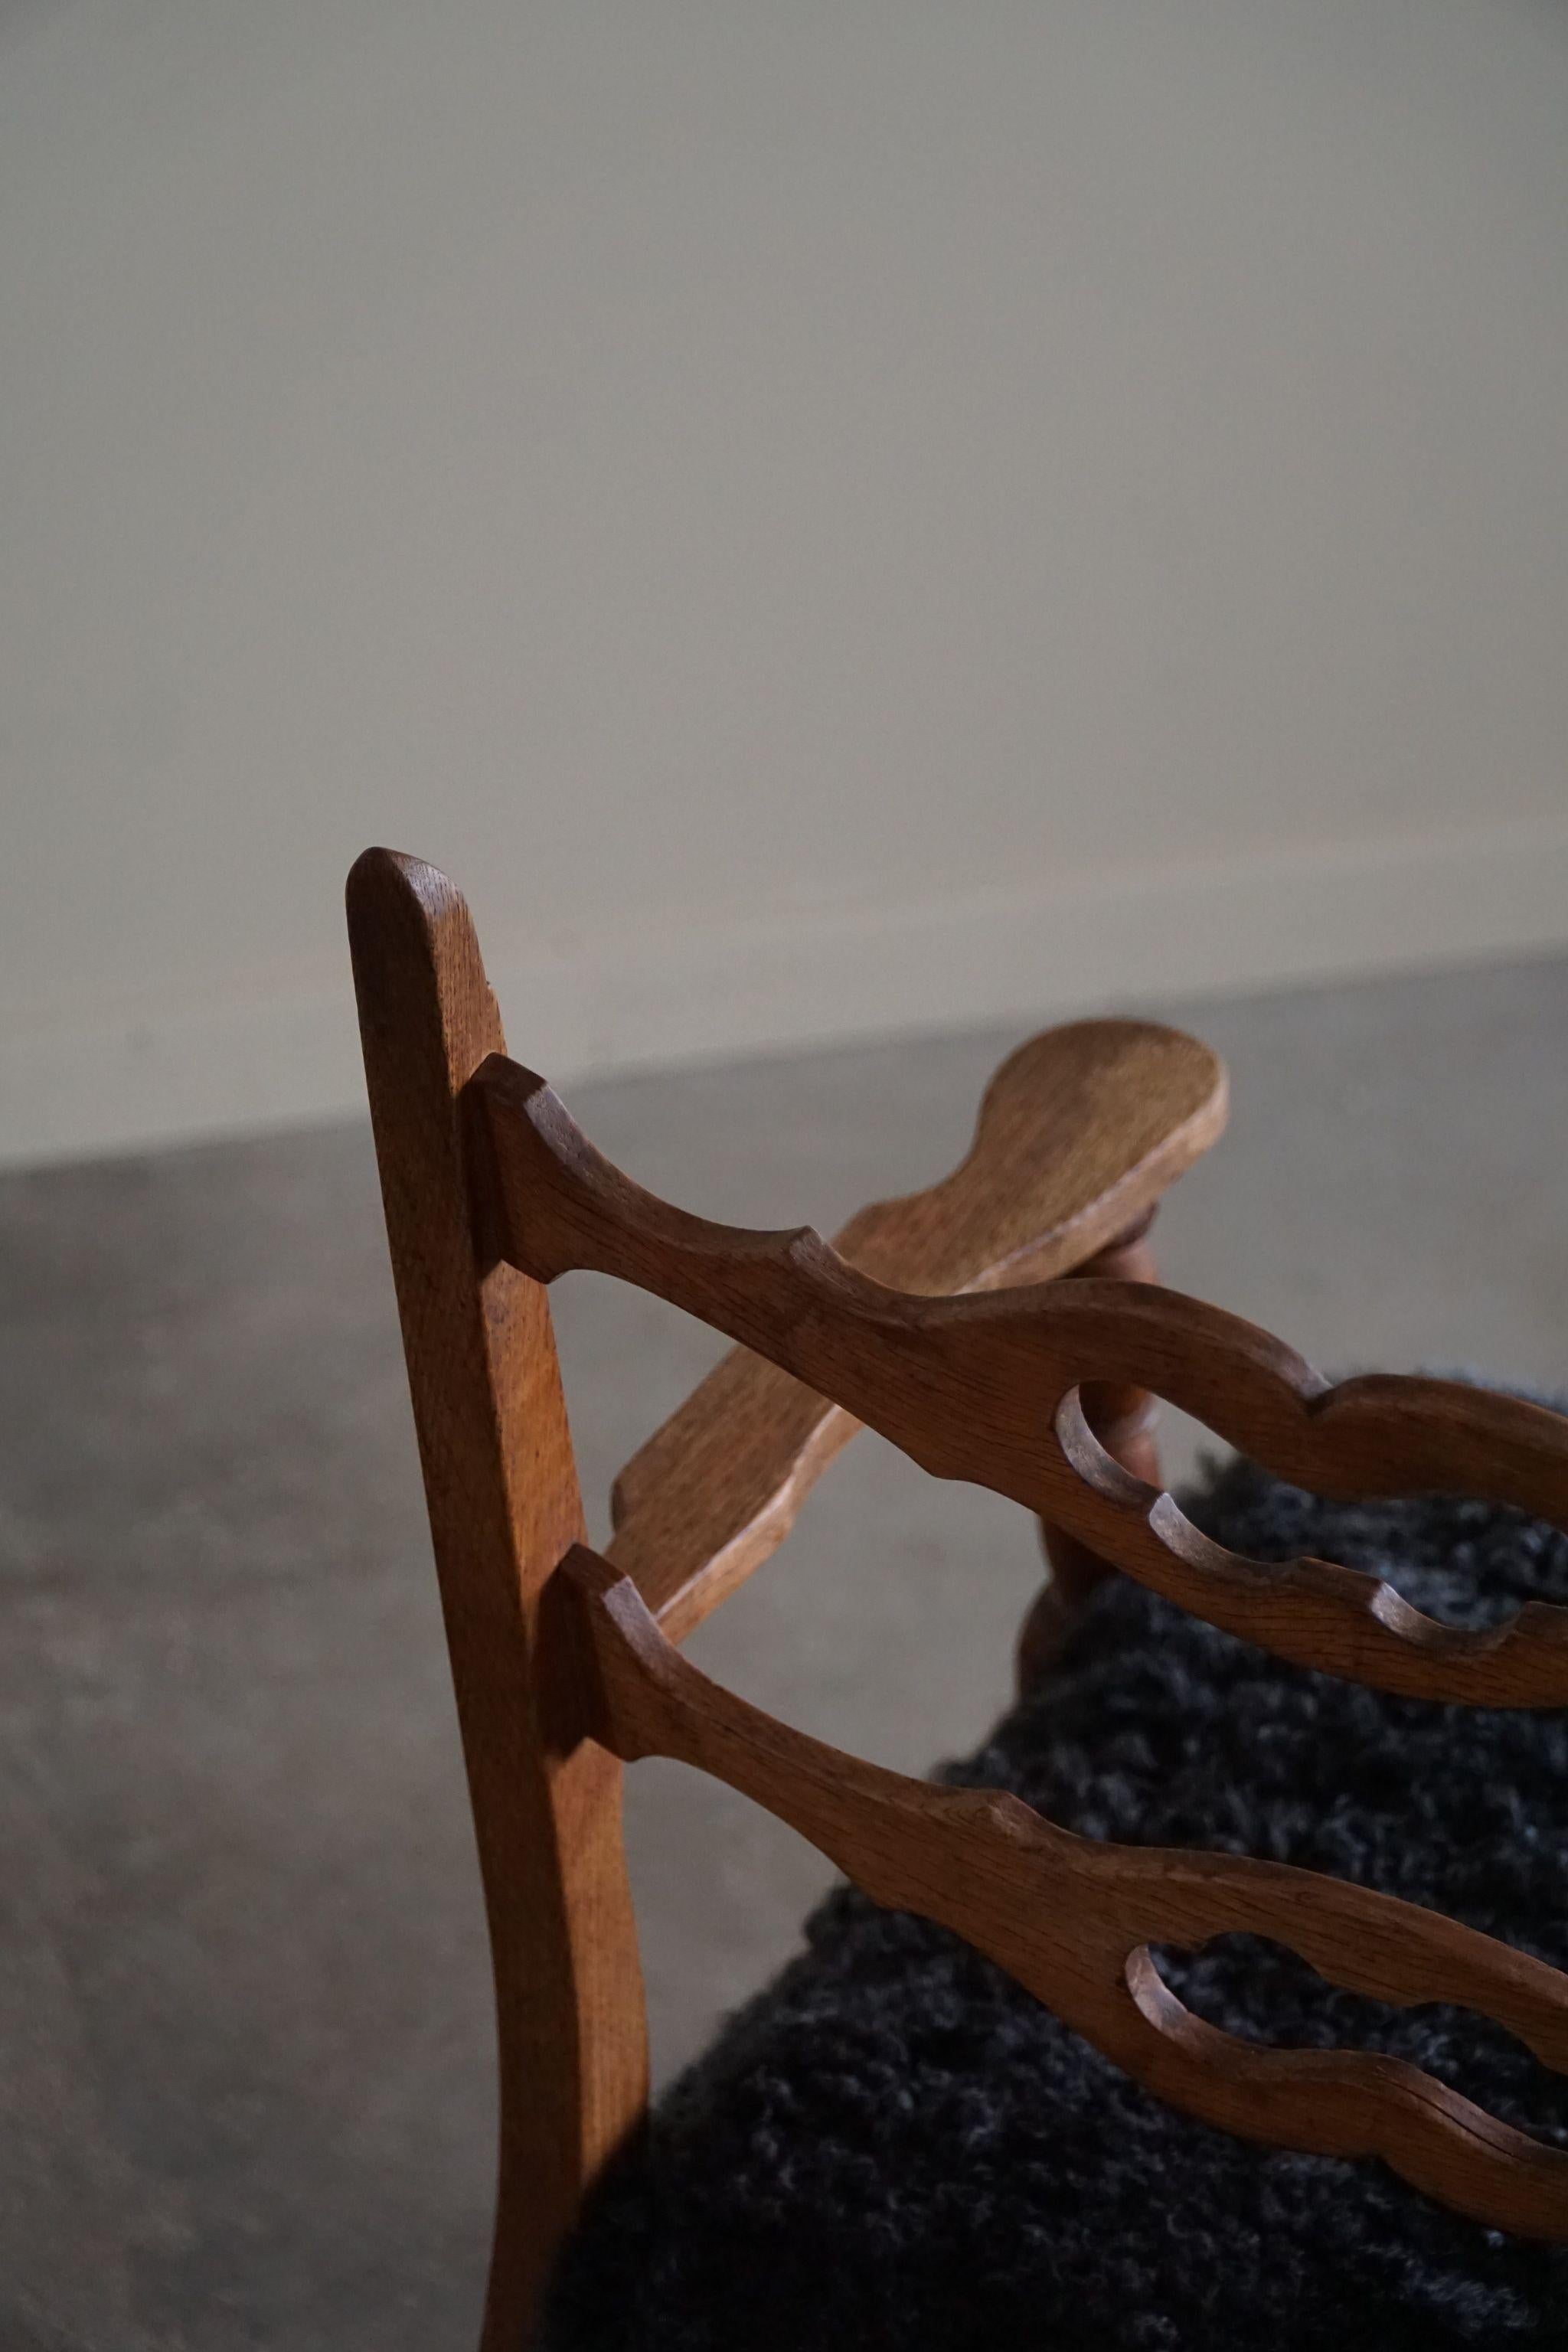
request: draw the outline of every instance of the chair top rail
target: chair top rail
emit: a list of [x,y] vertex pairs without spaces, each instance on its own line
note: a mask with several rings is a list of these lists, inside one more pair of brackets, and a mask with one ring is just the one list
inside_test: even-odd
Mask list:
[[1541,1406],[1454,1383],[1410,1376],[1363,1376],[1332,1387],[1279,1339],[1222,1309],[1151,1286],[1090,1279],[942,1298],[893,1290],[851,1266],[812,1230],[759,1233],[696,1217],[648,1194],[596,1152],[543,1080],[497,1055],[477,1071],[468,1089],[492,1164],[497,1253],[542,1282],[578,1267],[630,1280],[718,1328],[891,1441],[932,1475],[985,1485],[1051,1521],[1177,1605],[1284,1658],[1410,1696],[1483,1705],[1551,1706],[1568,1704],[1568,1608],[1530,1601],[1500,1627],[1465,1632],[1425,1617],[1378,1578],[1323,1561],[1260,1564],[1225,1550],[1193,1528],[1171,1496],[1130,1476],[1098,1446],[1077,1404],[1081,1382],[1135,1384],[1163,1397],[1292,1485],[1347,1497],[1444,1489],[1499,1501],[1568,1528],[1568,1421]]

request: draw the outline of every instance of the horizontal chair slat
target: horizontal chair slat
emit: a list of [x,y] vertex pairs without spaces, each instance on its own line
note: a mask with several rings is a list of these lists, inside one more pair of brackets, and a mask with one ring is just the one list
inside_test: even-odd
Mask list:
[[878,1903],[933,1920],[973,1944],[1145,2087],[1205,2121],[1254,2140],[1337,2157],[1376,2157],[1417,2189],[1480,2222],[1545,2240],[1568,2241],[1568,2155],[1502,2122],[1410,2063],[1357,2052],[1277,2050],[1243,2042],[1192,2016],[1160,1978],[1147,1947],[1165,1943],[1194,1949],[1227,1932],[1265,1936],[1290,1948],[1333,1985],[1391,2003],[1448,2002],[1479,2011],[1512,2032],[1556,2072],[1568,2072],[1568,1977],[1541,1961],[1417,1906],[1299,1868],[1221,1854],[1105,1845],[1058,1829],[1008,1792],[938,1788],[858,1760],[787,1727],[699,1673],[662,1635],[629,1580],[598,1555],[575,1547],[557,1575],[576,1603],[580,1728],[626,1761],[655,1754],[689,1763],[743,1792],[805,1836]]
[[1279,1339],[1224,1310],[1148,1285],[1091,1279],[941,1299],[889,1289],[850,1265],[811,1229],[765,1234],[695,1218],[644,1192],[594,1150],[545,1083],[497,1055],[469,1082],[495,1181],[498,1254],[542,1282],[570,1268],[592,1268],[635,1283],[716,1327],[898,1445],[931,1474],[979,1483],[1016,1500],[1184,1609],[1284,1658],[1412,1697],[1491,1706],[1568,1706],[1568,1608],[1531,1602],[1503,1627],[1465,1632],[1426,1618],[1375,1577],[1322,1561],[1261,1564],[1220,1549],[1189,1525],[1171,1497],[1123,1472],[1093,1440],[1076,1401],[1085,1383],[1139,1386],[1166,1399],[1291,1483],[1336,1496],[1373,1496],[1442,1488],[1512,1505],[1568,1528],[1568,1421],[1542,1407],[1450,1382],[1380,1375],[1331,1386]]

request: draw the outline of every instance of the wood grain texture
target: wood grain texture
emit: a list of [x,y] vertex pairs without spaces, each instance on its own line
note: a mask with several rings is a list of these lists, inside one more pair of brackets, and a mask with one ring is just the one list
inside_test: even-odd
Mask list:
[[[1026,1617],[1016,1649],[1016,1686],[1022,1696],[1060,1654],[1091,1591],[1114,1567],[1064,1528],[1041,1519],[1040,1535],[1050,1572]],[[1081,1391],[1080,1400],[1088,1427],[1112,1461],[1143,1483],[1156,1488],[1163,1485],[1155,1433],[1160,1402],[1138,1386],[1090,1383]],[[1069,1273],[1069,1279],[1105,1279],[1157,1283],[1157,1269],[1146,1234],[1155,1213],[1152,1210],[1137,1227]]]
[[[1220,1133],[1226,1111],[1226,1073],[1215,1055],[1184,1034],[1142,1022],[1099,1021],[1066,1025],[1032,1039],[1009,1056],[986,1089],[970,1153],[952,1173],[931,1189],[863,1208],[837,1237],[838,1255],[884,1285],[916,1293],[967,1293],[1069,1272],[1137,1222]],[[850,1413],[744,1348],[730,1354],[633,1458],[615,1483],[610,1557],[632,1577],[667,1633],[678,1641],[784,1539],[811,1486],[861,1425]]]
[[1076,1394],[1081,1383],[1130,1384],[1163,1396],[1290,1483],[1343,1497],[1443,1489],[1482,1496],[1568,1527],[1568,1422],[1543,1408],[1451,1382],[1379,1375],[1330,1386],[1281,1342],[1224,1310],[1150,1286],[1084,1279],[960,1298],[919,1297],[889,1289],[850,1266],[812,1230],[762,1234],[698,1219],[648,1195],[594,1150],[544,1082],[498,1056],[483,1065],[471,1087],[494,1143],[501,1250],[542,1281],[571,1267],[592,1267],[632,1281],[712,1324],[879,1431],[934,1475],[970,1480],[1008,1496],[1187,1610],[1285,1658],[1416,1697],[1526,1707],[1568,1704],[1568,1610],[1530,1602],[1506,1625],[1479,1633],[1429,1621],[1375,1578],[1318,1560],[1275,1566],[1244,1560],[1201,1537],[1173,1501],[1116,1465],[1089,1430]]
[[500,2066],[499,2188],[483,2340],[486,2352],[519,2352],[555,2248],[589,2184],[645,2110],[647,2093],[646,2032],[637,1948],[621,1845],[619,1765],[604,1750],[560,1736],[543,1612],[549,1576],[584,1528],[545,1292],[503,1262],[482,1268],[474,1235],[460,1094],[475,1067],[504,1043],[464,903],[444,877],[417,861],[371,850],[349,877],[348,910],[367,1077],[402,1328],[481,1865],[494,1966]]
[[1008,1792],[939,1789],[863,1762],[789,1728],[705,1678],[662,1635],[629,1580],[584,1549],[562,1569],[583,1610],[584,1730],[627,1760],[651,1754],[675,1758],[725,1780],[795,1828],[879,1904],[935,1920],[985,1953],[1116,2063],[1171,2104],[1246,2138],[1344,2158],[1377,2157],[1422,2192],[1489,2225],[1546,2240],[1568,2240],[1568,2155],[1504,2124],[1409,2063],[1365,2053],[1271,2049],[1230,2036],[1189,2013],[1161,1979],[1147,1948],[1153,1943],[1194,1949],[1227,1932],[1259,1934],[1289,1948],[1332,1984],[1393,2004],[1451,2002],[1492,2017],[1557,2072],[1568,2072],[1568,1979],[1544,1963],[1416,1906],[1298,1868],[1222,1854],[1105,1845],[1058,1829]]

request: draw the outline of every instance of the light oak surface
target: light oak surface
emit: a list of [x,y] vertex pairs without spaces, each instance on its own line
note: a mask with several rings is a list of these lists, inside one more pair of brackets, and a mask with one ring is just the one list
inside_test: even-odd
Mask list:
[[545,1291],[504,1263],[481,1269],[475,1251],[459,1104],[464,1083],[504,1041],[465,905],[445,878],[417,861],[372,850],[349,877],[348,910],[366,1070],[402,1328],[484,1885],[495,1975],[501,2087],[497,2210],[483,2337],[484,2352],[517,2352],[551,2256],[584,2191],[642,2114],[647,2093],[647,2032],[637,1948],[622,1845],[619,1767],[605,1749],[584,1743],[569,1753],[550,1725],[551,1686],[538,1668],[542,1612],[552,1571],[584,1528]]
[[[985,1092],[970,1155],[944,1181],[922,1192],[863,1208],[839,1233],[835,1246],[845,1261],[879,1282],[910,1292],[955,1295],[1069,1274],[1152,1211],[1165,1189],[1218,1137],[1226,1113],[1226,1074],[1215,1055],[1182,1033],[1141,1022],[1074,1023],[1029,1041],[1006,1060]],[[615,1535],[607,1555],[631,1576],[667,1633],[679,1640],[784,1541],[811,1486],[858,1430],[853,1415],[743,1348],[731,1353],[621,1471],[613,1492]]]

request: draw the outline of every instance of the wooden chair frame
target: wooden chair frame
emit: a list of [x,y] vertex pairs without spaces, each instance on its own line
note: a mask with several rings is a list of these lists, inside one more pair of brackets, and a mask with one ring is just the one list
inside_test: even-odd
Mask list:
[[[446,878],[416,860],[371,850],[349,877],[349,918],[376,1150],[489,1915],[501,2066],[499,2189],[482,2352],[523,2342],[556,2249],[593,2180],[640,2123],[648,2097],[643,1989],[619,1824],[622,1762],[660,1753],[716,1774],[796,1827],[877,1901],[940,1921],[991,1957],[1115,2062],[1173,2105],[1252,2140],[1384,2162],[1456,2211],[1525,2235],[1568,2240],[1568,2158],[1405,2063],[1354,2052],[1286,2051],[1238,2042],[1191,2015],[1163,1984],[1148,1949],[1247,1930],[1282,1942],[1333,1983],[1393,2003],[1458,2002],[1501,2022],[1551,2067],[1568,2072],[1568,1977],[1436,1913],[1306,1871],[1224,1854],[1108,1846],[1059,1831],[1009,1794],[937,1788],[841,1755],[717,1686],[679,1655],[679,1640],[782,1542],[811,1483],[863,1423],[936,1475],[977,1482],[1026,1506],[1044,1528],[1054,1575],[1024,1637],[1025,1667],[1038,1663],[1108,1562],[1197,1615],[1285,1658],[1419,1699],[1533,1708],[1568,1705],[1568,1610],[1534,1603],[1484,1633],[1436,1624],[1370,1576],[1315,1560],[1265,1568],[1203,1538],[1160,1486],[1147,1423],[1150,1395],[1170,1400],[1291,1483],[1347,1497],[1445,1488],[1512,1504],[1568,1527],[1568,1422],[1540,1407],[1439,1381],[1375,1376],[1330,1386],[1279,1341],[1232,1315],[1156,1287],[1142,1230],[1163,1190],[1215,1139],[1225,1120],[1224,1071],[1195,1041],[1148,1024],[1082,1023],[1031,1041],[992,1082],[969,1160],[931,1191],[861,1212],[831,1247],[812,1232],[754,1233],[696,1218],[646,1193],[595,1152],[544,1082],[509,1060],[466,906]],[[738,1347],[621,1474],[607,1556],[588,1549],[547,1303],[547,1284],[574,1267],[626,1278],[723,1330]]]

